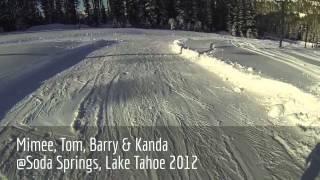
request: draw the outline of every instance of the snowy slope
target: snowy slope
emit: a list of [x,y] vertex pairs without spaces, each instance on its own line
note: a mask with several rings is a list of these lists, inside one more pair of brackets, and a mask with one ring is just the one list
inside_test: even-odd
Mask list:
[[[239,92],[246,91],[253,93],[260,100],[262,104],[269,105],[269,116],[281,121],[279,122],[272,122],[278,125],[299,125],[308,126],[312,125],[319,126],[318,121],[320,114],[320,100],[317,96],[299,89],[292,84],[287,83],[275,80],[264,76],[264,74],[258,74],[253,71],[258,69],[256,65],[258,62],[253,53],[253,57],[236,56],[237,59],[228,63],[226,60],[222,61],[209,56],[207,54],[201,55],[198,46],[196,46],[195,50],[187,49],[183,49],[181,56],[191,59],[197,64],[218,75],[223,79],[231,84],[235,85],[235,91]],[[320,78],[317,74],[319,70],[317,66],[314,67],[305,65],[305,68],[297,67],[295,71],[291,69],[290,73],[296,73],[300,70],[304,72],[304,74],[298,74],[298,77],[294,80],[304,83],[302,87],[306,89],[310,86],[317,86],[317,84],[312,84],[319,82]],[[181,47],[194,46],[196,43],[186,44],[190,42],[175,41],[172,47],[173,51],[177,52],[181,52]],[[313,81],[309,82],[303,79],[305,74],[309,74],[312,75]],[[268,66],[264,65],[265,73],[270,76],[274,75],[270,71]],[[285,63],[290,62],[295,63],[300,61],[287,57]],[[275,64],[282,60],[280,55],[274,64]],[[257,48],[248,43],[246,43],[258,50],[255,51],[261,51]],[[225,54],[233,54],[228,52],[231,50],[226,50]],[[254,66],[243,66],[243,64],[249,65],[250,64]],[[284,78],[284,81],[292,81],[292,79],[288,80]],[[282,70],[280,74],[286,74]],[[241,49],[246,47],[240,46]],[[215,54],[211,54],[211,56],[215,56]],[[214,53],[215,48],[211,53]]]
[[[2,162],[10,162],[14,157],[11,152],[13,140],[4,138],[10,133],[20,136],[19,132],[8,132],[5,126],[19,127],[23,133],[31,131],[29,127],[40,126],[64,127],[63,132],[52,132],[57,134],[61,133],[77,138],[93,135],[97,137],[112,136],[104,133],[102,126],[122,137],[122,127],[142,127],[151,128],[152,133],[145,135],[153,137],[158,133],[169,138],[174,147],[170,152],[192,152],[200,157],[199,170],[173,171],[175,170],[110,172],[107,174],[83,175],[90,179],[108,177],[118,177],[124,179],[299,179],[305,171],[305,159],[319,141],[318,132],[320,102],[316,92],[310,89],[318,84],[319,66],[315,64],[304,66],[307,61],[317,61],[318,53],[296,47],[269,52],[258,44],[267,44],[256,40],[235,39],[228,36],[188,32],[130,29],[87,29],[14,34],[0,37],[0,63],[2,68],[0,72],[1,124],[1,152],[7,155],[0,158],[0,168],[2,173],[10,177],[15,177],[15,170],[5,171],[11,168]],[[208,56],[198,57],[196,50],[207,50],[208,45],[213,42],[216,49]],[[173,44],[179,39],[194,39],[185,42],[192,50],[185,50],[180,54],[179,44]],[[63,175],[59,174],[50,175],[58,177],[75,177],[79,175],[76,170]],[[239,59],[232,60],[230,53],[238,51],[244,53],[234,57]],[[284,72],[272,69],[281,65]],[[249,53],[254,53],[253,58],[246,60]],[[165,154],[155,153],[154,157],[161,157]],[[7,53],[13,46],[15,51]],[[269,67],[265,66],[264,61],[268,61]],[[271,47],[276,42],[268,42]],[[12,89],[20,89],[16,94]],[[136,132],[130,132],[133,137]]]

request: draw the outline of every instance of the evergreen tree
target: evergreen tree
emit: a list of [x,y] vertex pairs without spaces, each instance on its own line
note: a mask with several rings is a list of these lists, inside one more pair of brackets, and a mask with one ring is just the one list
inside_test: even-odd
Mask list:
[[214,6],[213,0],[206,0],[205,5],[205,10],[207,11],[203,11],[206,13],[204,14],[206,15],[202,16],[202,20],[203,18],[205,22],[207,28],[205,28],[205,31],[212,31],[213,29],[213,4]]
[[66,22],[72,24],[74,24],[78,22],[77,12],[78,0],[66,0],[65,7],[66,12],[65,14],[66,18]]
[[53,11],[52,17],[54,22],[64,23],[64,18],[65,16],[63,6],[64,1],[62,0],[55,0],[54,3],[55,3],[54,7],[55,7]]
[[137,4],[138,8],[138,14],[137,12],[138,16],[139,26],[143,26],[142,27],[147,25],[146,13],[145,6],[146,0],[138,0]]
[[86,14],[89,15],[90,15],[90,12],[91,6],[89,2],[89,0],[83,0],[84,6],[85,10],[84,8]]
[[[166,0],[108,0],[105,2],[102,0],[83,0],[84,9],[87,16],[87,23],[90,25],[98,25],[106,22],[109,16],[113,21],[113,26],[118,27],[132,26],[139,27],[166,28],[209,32],[223,30],[228,30],[233,36],[257,37],[257,34],[262,35],[266,32],[270,34],[276,34],[280,32],[279,22],[280,12],[279,6],[276,2],[268,0]],[[73,24],[78,23],[77,6],[78,8],[78,0],[2,0],[0,3],[0,26],[7,30],[23,29],[33,25],[44,23],[69,23]],[[286,6],[285,38],[303,39],[310,41],[317,41],[320,35],[320,0],[298,0],[289,2]]]
[[53,20],[54,4],[53,5],[54,1],[50,0],[41,0],[41,7],[43,11],[46,23],[53,23],[54,19]]
[[124,1],[120,0],[109,0],[110,5],[111,13],[113,20],[113,26],[116,27],[123,27],[125,24],[125,12]]
[[168,25],[169,17],[169,13],[167,8],[169,5],[167,0],[158,0],[156,1],[157,5],[156,3],[157,11],[156,9],[157,13],[157,24],[161,27],[167,27],[165,28],[169,27]]
[[246,17],[246,13],[245,0],[238,0],[237,3],[237,7],[239,8],[238,11],[236,25],[237,23],[237,35],[243,37],[244,37],[244,35],[246,31],[246,26],[245,21]]
[[247,9],[246,18],[246,37],[251,38],[257,37],[256,23],[255,19],[256,15],[254,10],[254,6],[253,2],[247,0],[246,3],[247,1],[246,5]]
[[105,6],[102,2],[101,9],[101,17],[102,23],[107,23],[107,15]]
[[184,29],[185,27],[185,15],[186,17],[185,13],[186,14],[184,6],[184,2],[181,1],[183,0],[176,0],[176,7],[175,5],[176,9],[175,9],[177,16],[176,14],[177,27],[180,29]]
[[158,15],[157,17],[156,6],[156,1],[154,0],[146,0],[145,3],[145,9],[146,21],[146,25],[149,27],[156,27],[157,23]]
[[87,24],[91,25],[92,23],[92,16],[91,7],[90,0],[83,0],[84,7],[84,11],[86,15],[86,20]]
[[126,9],[127,13],[126,17],[127,15],[128,26],[132,26],[130,25],[137,26],[138,28],[140,21],[141,23],[141,19],[139,17],[139,7],[138,0],[127,0],[126,4],[127,8]]

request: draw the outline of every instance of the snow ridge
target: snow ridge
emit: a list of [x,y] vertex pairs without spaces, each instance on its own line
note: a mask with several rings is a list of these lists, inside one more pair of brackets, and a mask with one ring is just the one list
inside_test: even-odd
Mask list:
[[170,44],[172,52],[180,53],[180,56],[189,60],[199,65],[203,68],[211,72],[216,74],[233,85],[235,92],[240,93],[247,92],[255,97],[257,101],[263,104],[268,111],[269,119],[274,125],[287,126],[320,126],[320,99],[313,95],[305,92],[290,84],[271,79],[265,78],[252,72],[250,68],[246,69],[243,67],[236,66],[236,67],[216,58],[210,56],[205,53],[201,55],[199,52],[186,48],[182,40],[175,40],[171,46]]

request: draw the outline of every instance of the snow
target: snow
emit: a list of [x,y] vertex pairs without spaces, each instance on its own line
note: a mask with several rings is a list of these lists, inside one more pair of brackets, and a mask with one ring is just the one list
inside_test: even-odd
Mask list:
[[[302,91],[293,85],[270,79],[261,77],[260,75],[246,73],[241,66],[237,68],[218,59],[205,55],[199,56],[198,52],[188,49],[183,49],[181,56],[188,59],[215,74],[219,76],[223,79],[227,79],[235,88],[235,92],[239,93],[243,91],[242,88],[252,93],[256,96],[257,100],[266,105],[266,109],[269,109],[269,114],[273,119],[271,120],[274,125],[282,125],[286,126],[297,125],[309,126],[310,125],[319,126],[320,121],[316,122],[320,119],[320,98]],[[183,42],[175,41],[172,47],[174,52],[179,53]],[[298,114],[302,114],[309,119],[301,120]],[[292,115],[297,115],[297,118],[292,118]],[[288,117],[293,122],[287,121]],[[285,120],[285,124],[281,122]]]
[[[28,47],[25,50],[24,48],[14,49],[14,51],[21,51],[17,53],[8,53],[8,51],[11,46],[4,48],[7,51],[3,55],[1,63],[2,71],[0,74],[0,82],[2,85],[0,88],[0,92],[3,103],[0,104],[1,109],[0,112],[0,117],[1,119],[6,111],[23,97],[34,91],[43,81],[55,75],[61,71],[75,64],[83,59],[90,52],[99,48],[114,43],[101,40],[90,43],[82,43],[80,47],[67,48],[69,42],[64,42],[60,48],[56,48],[60,43],[53,42],[51,43],[35,43],[32,48]],[[78,46],[76,42],[73,42],[69,44],[73,46]],[[30,53],[23,53],[24,50]],[[36,52],[41,52],[41,54]]]
[[[128,29],[87,29],[78,30],[62,27],[60,31],[52,30],[45,31],[8,34],[0,37],[0,109],[1,128],[0,139],[2,156],[0,162],[9,162],[16,157],[11,156],[14,142],[12,138],[28,133],[42,137],[41,126],[59,127],[57,131],[51,131],[49,136],[53,138],[59,135],[81,138],[92,136],[100,138],[124,137],[128,134],[132,137],[144,134],[148,138],[162,136],[169,139],[171,146],[168,154],[154,153],[153,157],[164,157],[171,153],[182,152],[190,152],[199,156],[201,163],[198,170],[173,171],[112,171],[115,178],[150,179],[154,177],[161,179],[243,179],[299,179],[305,170],[305,159],[319,141],[320,104],[319,97],[319,79],[318,50],[306,50],[298,45],[286,44],[286,49],[278,50],[276,41],[236,38],[223,34],[211,34],[179,31]],[[23,178],[24,176],[15,174],[15,168],[4,164],[0,169],[2,174]],[[78,171],[65,173],[65,177],[79,177]],[[131,127],[139,127],[137,131],[125,131]],[[181,45],[188,47],[180,55]],[[16,130],[10,133],[6,127],[12,127]],[[106,176],[103,174],[96,174],[97,178]],[[214,42],[214,50],[208,49]],[[101,159],[104,155],[94,154]],[[125,152],[124,156],[131,155]]]

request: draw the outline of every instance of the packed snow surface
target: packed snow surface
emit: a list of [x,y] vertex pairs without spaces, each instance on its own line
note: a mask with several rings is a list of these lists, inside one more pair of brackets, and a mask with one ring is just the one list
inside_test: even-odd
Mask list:
[[[0,36],[0,89],[1,149],[0,167],[1,173],[9,177],[24,176],[15,174],[15,169],[7,166],[5,162],[11,162],[15,157],[12,153],[14,149],[14,135],[5,135],[6,127],[12,126],[26,133],[38,131],[30,127],[40,126],[67,127],[63,132],[53,132],[75,137],[84,137],[89,134],[98,137],[102,134],[101,127],[108,127],[121,137],[121,127],[140,127],[151,128],[153,133],[145,135],[155,137],[160,128],[167,129],[165,134],[174,145],[169,152],[192,152],[200,157],[199,170],[158,170],[111,172],[107,175],[101,174],[83,176],[90,179],[98,178],[143,179],[299,179],[308,172],[304,161],[319,142],[320,103],[319,96],[320,88],[319,49],[304,49],[301,45],[287,43],[284,49],[277,49],[277,42],[266,40],[243,39],[224,35],[177,31],[129,29],[82,29],[80,30],[67,30],[18,33]],[[78,171],[72,171],[65,174],[47,174],[48,176],[65,177],[79,177]],[[154,153],[154,157],[163,157],[161,153]]]
[[[211,72],[215,73],[223,79],[229,82],[235,86],[234,91],[240,93],[243,91],[247,91],[253,93],[253,97],[256,97],[258,101],[267,106],[269,111],[268,114],[272,119],[272,124],[288,126],[292,125],[315,126],[319,126],[320,108],[320,99],[316,96],[305,92],[290,84],[262,77],[261,75],[253,74],[253,69],[250,67],[246,68],[240,65],[228,64],[223,61],[214,58],[207,55],[199,55],[198,51],[187,49],[183,49],[181,55],[181,56],[191,60],[197,64]],[[172,46],[172,50],[177,53],[181,51],[181,47],[184,47],[183,42],[175,41]]]

